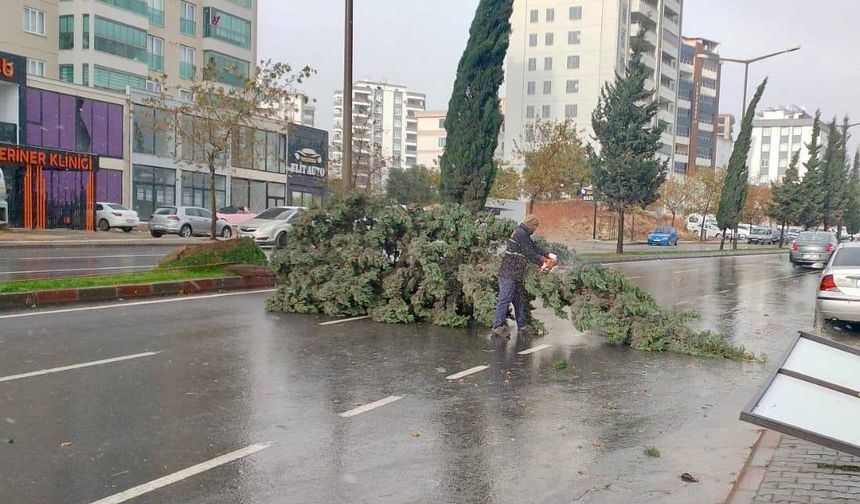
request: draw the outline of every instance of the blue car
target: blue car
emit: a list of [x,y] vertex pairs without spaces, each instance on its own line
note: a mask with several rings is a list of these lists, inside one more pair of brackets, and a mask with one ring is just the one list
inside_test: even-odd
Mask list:
[[652,231],[648,236],[647,241],[648,245],[655,245],[678,246],[678,233],[674,228],[666,226],[659,226]]

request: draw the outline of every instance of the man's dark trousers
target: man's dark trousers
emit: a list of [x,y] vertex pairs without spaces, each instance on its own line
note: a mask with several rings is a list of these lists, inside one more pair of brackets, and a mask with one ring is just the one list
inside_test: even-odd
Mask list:
[[499,293],[497,310],[495,316],[493,327],[505,326],[509,305],[513,303],[518,328],[524,328],[528,323],[528,317],[525,305],[524,296],[524,286],[522,280],[502,277],[498,278],[499,284]]

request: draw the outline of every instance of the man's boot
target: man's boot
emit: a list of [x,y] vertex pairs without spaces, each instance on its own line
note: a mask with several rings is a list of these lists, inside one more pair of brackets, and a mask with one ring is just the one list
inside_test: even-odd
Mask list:
[[510,339],[510,329],[505,325],[501,325],[503,326],[498,326],[493,328],[491,332],[492,337],[497,338],[495,337],[502,338]]

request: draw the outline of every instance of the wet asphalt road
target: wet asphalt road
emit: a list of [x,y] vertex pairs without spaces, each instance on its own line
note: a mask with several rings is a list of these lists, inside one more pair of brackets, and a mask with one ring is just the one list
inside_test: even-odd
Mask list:
[[[783,255],[632,263],[618,266],[664,305],[700,310],[700,326],[728,332],[735,341],[771,358],[764,364],[705,360],[669,354],[648,354],[607,345],[542,312],[552,334],[538,340],[491,341],[483,331],[449,330],[426,326],[385,326],[363,320],[321,327],[322,318],[264,313],[265,294],[245,294],[17,317],[0,317],[0,439],[14,439],[14,444],[0,443],[0,503],[90,503],[208,461],[216,465],[131,500],[136,503],[247,503],[418,502],[473,503],[576,502],[603,503],[722,503],[756,436],[755,427],[737,421],[738,413],[772,371],[798,329],[811,329],[817,273],[792,269]],[[11,375],[144,353],[159,352],[117,362],[3,381]],[[345,419],[340,413],[393,395],[403,398]],[[489,367],[455,381],[444,377],[482,364]],[[683,483],[677,475],[688,471],[702,479],[697,485]],[[662,452],[661,458],[647,458],[642,451],[651,445]],[[217,457],[244,449],[234,460],[219,465]],[[852,340],[854,333],[830,330],[838,339]],[[527,356],[518,351],[550,345]],[[555,369],[561,359],[567,360],[567,369]]]
[[177,245],[159,245],[113,246],[106,244],[89,247],[50,248],[37,246],[30,248],[10,248],[0,249],[0,282],[12,280],[52,278],[113,274],[145,271],[150,269],[165,255],[175,249]]

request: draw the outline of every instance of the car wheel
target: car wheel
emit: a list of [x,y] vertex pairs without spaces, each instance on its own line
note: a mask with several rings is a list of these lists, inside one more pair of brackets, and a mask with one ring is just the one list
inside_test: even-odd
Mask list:
[[125,227],[121,229],[123,230],[123,232],[127,233],[131,232],[133,228],[129,227]]
[[150,231],[151,236],[155,238],[160,238],[162,235],[163,237],[163,232],[157,231]]
[[179,236],[183,238],[187,238],[191,236],[192,234],[192,229],[190,225],[186,224],[181,227],[179,232]]
[[282,232],[277,235],[275,242],[275,245],[277,249],[283,249],[286,247],[287,243],[287,239],[286,232]]
[[101,219],[98,223],[98,227],[99,231],[106,232],[110,230],[110,226],[109,222],[105,219]]
[[221,235],[222,238],[228,239],[232,237],[233,231],[232,233],[232,228],[230,225],[226,225],[222,230]]

